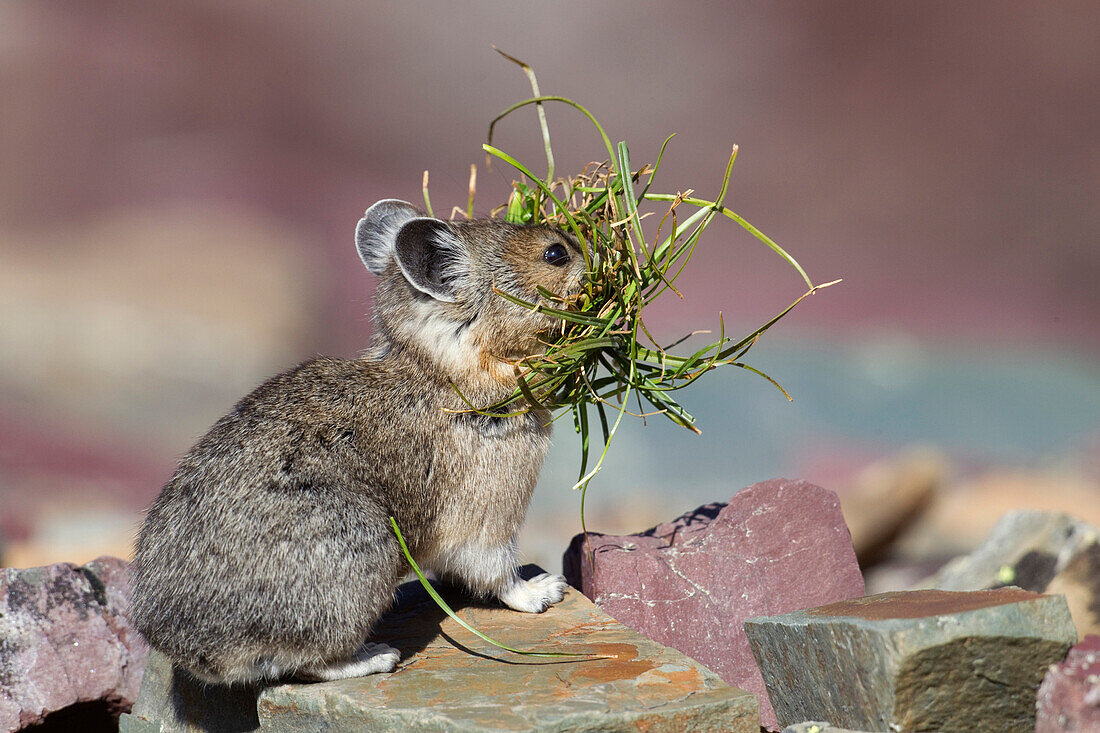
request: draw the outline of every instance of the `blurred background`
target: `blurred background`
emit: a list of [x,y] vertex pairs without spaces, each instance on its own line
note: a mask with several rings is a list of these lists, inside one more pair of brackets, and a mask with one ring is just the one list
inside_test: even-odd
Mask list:
[[[185,451],[233,402],[266,377],[319,353],[353,358],[369,342],[372,280],[353,251],[353,229],[366,206],[384,196],[420,201],[421,171],[429,169],[436,212],[465,204],[468,166],[479,164],[477,212],[505,202],[512,175],[500,165],[486,171],[480,149],[490,118],[530,93],[523,73],[491,50],[493,44],[533,65],[544,93],[568,95],[592,109],[614,140],[627,139],[635,161],[652,160],[662,140],[675,131],[656,186],[716,195],[731,144],[741,145],[726,203],[794,254],[815,281],[845,280],[805,302],[757,345],[748,361],[780,380],[794,402],[744,370],[713,373],[681,396],[703,429],[701,437],[657,420],[624,426],[589,494],[588,528],[608,532],[639,531],[767,477],[805,478],[840,492],[854,532],[900,534],[891,556],[933,563],[974,546],[1006,508],[1063,509],[1100,523],[1100,11],[1094,3],[974,2],[969,4],[516,2],[28,2],[0,4],[0,525],[0,565],[26,566],[112,554],[126,557],[140,517]],[[653,309],[650,325],[669,340],[693,329],[715,327],[721,310],[730,333],[748,333],[804,291],[794,271],[731,222],[710,227],[675,295]],[[578,526],[577,439],[560,423],[522,543],[528,558],[553,569]],[[600,141],[572,109],[547,109],[560,172],[602,157]],[[543,165],[534,110],[508,118],[495,142],[540,171]]]

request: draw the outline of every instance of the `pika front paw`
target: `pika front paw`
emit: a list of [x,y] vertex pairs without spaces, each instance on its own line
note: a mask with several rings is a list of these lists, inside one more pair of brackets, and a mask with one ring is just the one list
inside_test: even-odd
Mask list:
[[518,611],[530,613],[543,613],[550,605],[560,602],[563,598],[567,585],[563,576],[544,573],[529,580],[517,579],[507,590],[500,594],[499,599],[508,607]]

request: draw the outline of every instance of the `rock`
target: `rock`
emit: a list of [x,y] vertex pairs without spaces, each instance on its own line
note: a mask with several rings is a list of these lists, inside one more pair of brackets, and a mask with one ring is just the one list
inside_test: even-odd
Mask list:
[[1100,542],[1093,542],[1076,552],[1045,588],[1045,592],[1065,595],[1076,626],[1078,637],[1083,638],[1090,635],[1100,635]]
[[1080,637],[1100,633],[1100,529],[1066,514],[1031,511],[1009,512],[999,521],[983,544],[971,554],[953,560],[938,572],[920,583],[921,587],[949,590],[976,590],[1013,585],[1037,592],[1046,592],[1065,595]]
[[682,654],[636,634],[603,613],[572,588],[563,601],[541,615],[523,614],[499,607],[471,606],[449,591],[443,594],[464,620],[499,641],[522,648],[608,655],[605,659],[538,659],[505,653],[477,639],[445,616],[416,583],[401,587],[398,606],[385,617],[373,636],[402,650],[402,660],[394,673],[321,684],[285,684],[249,691],[197,685],[154,656],[133,713],[122,717],[122,733],[216,730],[310,731],[328,729],[364,731],[414,730],[437,731],[576,731],[718,731],[759,732],[757,704],[752,694],[727,686],[718,676]]
[[89,730],[111,724],[121,711],[129,710],[137,694],[148,650],[140,636],[129,625],[127,614],[129,591],[126,563],[116,558],[102,557],[82,567],[67,563],[26,569],[0,568],[0,730],[17,730],[36,723],[64,721],[69,729]]
[[1072,648],[1064,662],[1052,665],[1040,685],[1037,702],[1036,733],[1043,733],[1100,731],[1100,636],[1089,636]]
[[948,474],[948,463],[941,453],[921,448],[891,459],[874,463],[862,470],[856,478],[853,485],[840,494],[843,515],[851,533],[853,545],[861,564],[865,568],[886,554],[893,540],[929,505]]
[[1009,512],[1000,519],[982,545],[969,554],[952,560],[938,572],[921,583],[921,587],[955,591],[985,589],[1006,585],[1012,585],[1041,592],[1078,551],[1098,540],[1097,528],[1067,514],[1024,510]]
[[1068,514],[1094,526],[1100,526],[1100,482],[1096,477],[1074,471],[1054,472],[994,471],[964,482],[947,486],[937,493],[935,501],[893,545],[892,552],[900,557],[915,558],[943,557],[947,559],[974,551],[984,537],[989,536],[1000,518],[1010,512],[1025,510],[1055,514]]
[[777,616],[751,619],[744,624],[780,722],[790,724],[806,720],[827,720],[847,728],[875,731],[895,730],[984,732],[1031,731],[1035,724],[1034,696],[1048,664],[1060,660],[1077,638],[1063,597],[1038,595],[1015,587],[966,593],[931,590],[882,594]]
[[258,730],[259,726],[256,710],[256,704],[260,688],[245,686],[233,687],[201,684],[175,669],[169,660],[154,649],[149,656],[138,697],[130,713],[121,715],[119,733],[229,733]]
[[567,578],[612,617],[647,636],[675,648],[708,666],[727,682],[757,694],[764,726],[776,727],[776,719],[741,625],[749,617],[790,611],[863,595],[864,585],[836,494],[806,482],[777,479],[749,486],[736,494],[728,504],[710,504],[640,534],[623,536],[592,535],[575,537],[563,560]]

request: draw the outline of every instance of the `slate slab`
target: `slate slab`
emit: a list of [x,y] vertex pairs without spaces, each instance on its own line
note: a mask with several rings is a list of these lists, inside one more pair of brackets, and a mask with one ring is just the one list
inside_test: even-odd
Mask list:
[[613,618],[651,638],[675,648],[708,666],[728,683],[755,693],[760,704],[762,724],[772,729],[778,725],[742,626],[745,618],[777,614],[864,595],[863,580],[836,494],[807,482],[776,479],[744,488],[727,503],[710,504],[637,535],[615,536],[592,533],[575,537],[563,559],[567,579]]
[[149,655],[139,693],[130,713],[122,715],[119,722],[119,733],[243,733],[260,729],[255,704],[262,688],[255,686],[228,686],[204,685],[176,669],[166,657],[154,650]]
[[1071,649],[1064,662],[1050,666],[1040,686],[1037,701],[1036,733],[1054,733],[1100,731],[1100,636],[1093,635],[1085,638]]
[[[531,659],[502,652],[470,635],[442,613],[417,584],[407,584],[400,590],[398,606],[386,616],[373,636],[402,650],[402,660],[394,673],[321,684],[283,684],[255,690],[217,688],[197,685],[153,659],[133,715],[123,717],[121,733],[262,730],[276,732],[328,730],[367,731],[662,731],[730,731],[759,733],[757,702],[751,693],[728,686],[714,673],[680,653],[641,636],[612,619],[572,588],[563,601],[541,615],[522,614],[497,606],[472,605],[451,591],[443,594],[464,619],[498,641],[522,648],[592,653],[614,657],[594,660]],[[542,572],[530,565],[527,573]]]
[[1061,659],[1077,638],[1064,598],[1041,595],[1015,588],[970,592],[922,591],[886,593],[777,616],[751,619],[744,624],[780,722],[788,725],[807,720],[827,720],[837,726],[866,731],[950,731],[979,732],[1031,731],[1035,724],[1035,694],[1047,666]]
[[13,731],[45,722],[74,730],[90,730],[111,726],[121,711],[128,710],[136,696],[148,649],[144,641],[128,624],[129,583],[125,561],[105,556],[81,567],[68,563],[24,569],[0,568],[0,730]]

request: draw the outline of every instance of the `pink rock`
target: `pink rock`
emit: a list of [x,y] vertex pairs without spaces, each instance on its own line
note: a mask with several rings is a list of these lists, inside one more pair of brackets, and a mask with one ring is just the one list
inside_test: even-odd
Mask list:
[[1100,636],[1089,635],[1070,649],[1065,661],[1050,667],[1039,688],[1037,702],[1036,733],[1100,731]]
[[804,481],[776,479],[746,487],[725,504],[710,504],[640,534],[624,536],[588,534],[589,554],[583,534],[575,537],[563,560],[568,581],[620,622],[703,663],[730,684],[753,692],[759,699],[762,725],[776,730],[778,724],[742,625],[749,617],[780,614],[862,596],[865,588],[836,494]]
[[128,709],[136,698],[148,649],[143,639],[130,627],[126,613],[130,591],[125,561],[104,556],[82,567],[69,563],[26,569],[0,569],[0,730],[17,730],[45,719],[51,714],[82,703],[100,703],[87,709],[87,714],[105,717]]

